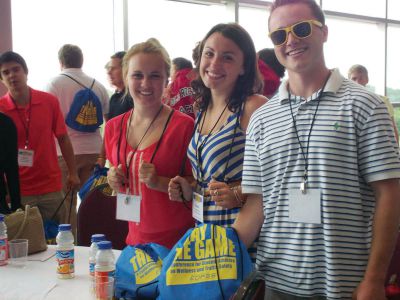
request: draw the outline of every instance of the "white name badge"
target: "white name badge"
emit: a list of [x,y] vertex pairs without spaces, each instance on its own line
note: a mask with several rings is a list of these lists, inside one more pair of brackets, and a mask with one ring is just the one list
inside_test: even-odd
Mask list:
[[192,214],[193,218],[202,223],[203,223],[203,213],[204,201],[204,197],[200,194],[194,192],[193,194],[192,205]]
[[321,189],[307,189],[306,193],[304,193],[299,189],[289,189],[289,221],[292,222],[308,223],[317,224],[321,224]]
[[33,150],[22,149],[18,149],[18,165],[20,166],[27,167],[31,167],[33,166],[33,162],[34,152]]
[[117,205],[116,218],[120,220],[124,220],[139,223],[140,221],[141,196],[125,194],[121,193],[117,193]]

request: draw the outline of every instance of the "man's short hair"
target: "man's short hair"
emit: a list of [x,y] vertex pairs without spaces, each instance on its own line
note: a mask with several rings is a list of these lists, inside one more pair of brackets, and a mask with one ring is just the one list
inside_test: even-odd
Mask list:
[[109,58],[114,59],[116,58],[122,60],[126,53],[125,51],[119,51],[115,53]]
[[363,74],[367,76],[368,78],[368,71],[366,67],[362,65],[358,64],[354,64],[356,65],[351,66],[348,72],[348,78],[350,78],[351,74],[355,72]]
[[[9,51],[2,53],[0,56],[0,69],[3,64],[11,62],[14,62],[21,65],[26,75],[27,73],[28,75],[28,68],[26,62],[23,57],[19,54],[15,52],[11,51]],[[2,76],[0,72],[0,79],[2,79]]]
[[172,60],[172,64],[175,66],[175,70],[178,71],[180,70],[190,68],[188,69],[193,69],[193,66],[190,60],[187,59],[182,57],[177,57]]
[[82,51],[78,46],[70,44],[64,44],[60,49],[58,53],[58,58],[61,64],[66,68],[81,68],[83,64],[83,55]]
[[269,22],[273,11],[277,8],[285,5],[296,4],[303,4],[307,5],[310,9],[315,18],[324,25],[325,25],[325,17],[323,12],[320,6],[313,0],[275,0],[272,4],[270,10],[270,15],[268,21],[268,25],[269,27]]

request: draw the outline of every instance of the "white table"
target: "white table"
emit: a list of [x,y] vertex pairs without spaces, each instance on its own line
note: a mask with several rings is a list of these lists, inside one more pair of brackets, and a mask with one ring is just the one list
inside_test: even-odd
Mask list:
[[[54,256],[45,261],[35,261],[29,260],[25,268],[17,268],[11,265],[3,266],[0,267],[0,300],[23,300],[27,299],[32,300],[41,299],[52,300],[79,300],[94,299],[90,289],[91,285],[91,279],[89,273],[88,257],[90,248],[75,246],[75,278],[71,279],[58,279],[56,272],[57,264]],[[50,255],[55,252],[55,246],[49,246],[48,251],[37,255]],[[116,260],[122,251],[114,250],[114,253]],[[35,256],[27,258],[32,260]]]

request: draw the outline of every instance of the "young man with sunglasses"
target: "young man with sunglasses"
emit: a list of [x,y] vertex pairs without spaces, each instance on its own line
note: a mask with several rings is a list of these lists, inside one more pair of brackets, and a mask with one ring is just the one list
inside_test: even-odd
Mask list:
[[269,35],[275,46],[275,54],[288,71],[288,80],[282,83],[278,93],[265,105],[253,114],[248,128],[243,172],[242,189],[249,196],[234,225],[243,241],[249,246],[258,235],[257,266],[266,283],[266,299],[385,299],[384,282],[399,225],[400,209],[400,166],[399,151],[385,104],[376,96],[345,78],[335,69],[331,70],[326,67],[323,50],[328,34],[328,30],[321,8],[312,0],[277,0],[272,4],[269,22]]

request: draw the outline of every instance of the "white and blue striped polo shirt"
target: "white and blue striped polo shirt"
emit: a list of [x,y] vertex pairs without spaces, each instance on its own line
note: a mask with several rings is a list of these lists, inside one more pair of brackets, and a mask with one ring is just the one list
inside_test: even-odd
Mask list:
[[[400,178],[399,150],[395,140],[391,122],[385,105],[380,98],[358,85],[344,78],[337,70],[333,70],[322,95],[310,139],[308,155],[308,188],[319,188],[321,192],[321,204],[322,224],[297,223],[288,221],[288,189],[299,189],[304,171],[304,159],[297,139],[289,105],[286,83],[282,84],[278,94],[253,114],[248,128],[243,171],[242,188],[245,193],[262,194],[265,219],[260,233],[257,257],[257,264],[266,281],[268,287],[287,293],[305,297],[315,295],[325,296],[329,299],[343,299],[350,298],[353,291],[363,276],[368,259],[372,232],[372,221],[375,203],[373,192],[368,183],[389,178]],[[305,101],[299,97],[292,96],[292,106],[301,143],[305,147],[311,124],[316,108],[318,91]]]

